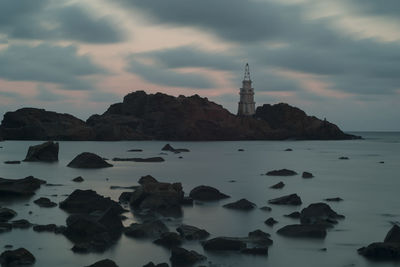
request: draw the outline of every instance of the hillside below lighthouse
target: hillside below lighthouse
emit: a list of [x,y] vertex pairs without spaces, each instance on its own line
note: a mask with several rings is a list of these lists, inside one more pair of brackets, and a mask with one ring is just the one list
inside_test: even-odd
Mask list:
[[250,76],[250,72],[248,62],[245,67],[245,71],[244,78],[242,82],[242,88],[240,88],[240,100],[238,104],[238,111],[237,115],[242,116],[251,116],[255,114],[254,90],[254,88],[252,88],[252,82]]

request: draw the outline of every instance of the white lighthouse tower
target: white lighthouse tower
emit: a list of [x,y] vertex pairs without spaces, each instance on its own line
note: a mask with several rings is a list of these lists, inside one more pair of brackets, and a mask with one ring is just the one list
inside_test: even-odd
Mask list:
[[242,88],[240,88],[240,101],[238,104],[238,115],[241,116],[251,116],[255,114],[254,90],[252,87],[252,82],[250,78],[250,75],[249,66],[247,62],[245,69],[244,80],[243,78],[242,84]]

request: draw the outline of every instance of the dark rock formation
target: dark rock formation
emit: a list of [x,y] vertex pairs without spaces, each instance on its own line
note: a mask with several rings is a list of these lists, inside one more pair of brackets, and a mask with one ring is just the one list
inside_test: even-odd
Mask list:
[[4,161],[4,164],[19,164],[22,162],[20,161]]
[[203,243],[203,248],[206,250],[224,250],[239,251],[246,248],[247,246],[245,241],[240,238],[226,237],[217,237],[208,240]]
[[155,264],[152,262],[150,262],[142,266],[145,267],[168,267],[170,266],[166,263]]
[[9,140],[93,140],[95,136],[93,130],[83,121],[71,115],[47,111],[43,109],[29,108],[23,108],[13,112],[8,112],[5,114],[0,127],[0,132],[4,139]]
[[120,203],[129,203],[130,200],[132,196],[133,192],[122,192],[118,199]]
[[349,157],[343,156],[339,157],[340,160],[349,160]]
[[116,161],[124,161],[141,162],[162,162],[166,161],[161,157],[157,157],[143,158],[118,158],[116,157],[111,160]]
[[14,210],[7,208],[0,208],[0,222],[5,222],[13,218],[17,215],[17,211],[16,213]]
[[143,152],[143,150],[141,149],[131,149],[126,152]]
[[29,147],[27,154],[24,160],[25,161],[29,161],[31,162],[36,161],[51,162],[58,161],[59,144],[52,141],[49,141],[38,145],[32,146]]
[[305,208],[301,211],[300,218],[300,222],[303,224],[317,224],[328,225],[335,224],[337,223],[337,219],[341,219],[345,217],[344,216],[338,214],[330,208],[330,206],[324,203],[312,203],[314,204],[310,204],[307,208]]
[[281,180],[280,182],[274,185],[270,186],[270,188],[275,189],[282,189],[285,185]]
[[156,239],[154,242],[155,244],[167,247],[168,248],[176,247],[182,244],[182,237],[178,234],[174,232],[167,232],[161,234],[160,238]]
[[288,148],[283,151],[290,152],[294,150],[290,148],[289,148]]
[[153,220],[155,221],[148,221],[141,224],[138,223],[134,223],[124,229],[125,236],[126,235],[130,237],[141,238],[146,238],[153,237],[158,238],[164,233],[168,232],[168,228],[167,227],[162,221],[158,220]]
[[72,180],[72,181],[77,182],[83,182],[84,181],[83,177],[79,176],[73,179]]
[[201,261],[206,260],[206,257],[192,250],[190,251],[183,248],[178,247],[171,249],[171,255],[170,260],[172,264],[172,266],[190,266],[196,263]]
[[191,190],[189,194],[190,197],[195,200],[208,201],[220,200],[221,199],[229,198],[230,196],[227,195],[222,193],[217,189],[209,186],[207,186],[201,185],[203,186],[198,186]]
[[57,204],[51,201],[49,198],[41,197],[41,198],[34,200],[34,203],[41,207],[43,207],[48,208],[57,206]]
[[91,265],[85,267],[118,267],[118,265],[113,261],[109,259],[103,259],[105,260],[101,260]]
[[260,208],[261,210],[269,212],[272,211],[272,208],[267,206],[264,206]]
[[112,208],[120,213],[124,211],[120,205],[116,202],[107,197],[102,196],[97,194],[94,190],[83,190],[77,189],[72,193],[63,201],[59,203],[59,207],[64,210],[71,213],[83,213],[87,214],[91,213],[95,211],[105,211],[110,208]]
[[9,266],[25,266],[32,265],[34,264],[36,260],[32,253],[31,253],[27,250],[24,248],[18,248],[20,249],[12,250],[8,250],[3,252],[0,256],[0,261],[1,265],[6,267]]
[[321,120],[313,116],[309,116],[303,111],[298,108],[283,103],[273,105],[265,104],[261,107],[257,107],[255,117],[267,122],[271,129],[279,131],[280,135],[283,139],[297,139],[302,140],[302,139],[325,140],[334,140],[355,139],[359,137],[343,133],[336,125],[325,120]]
[[288,225],[283,227],[276,232],[279,234],[289,237],[310,238],[325,238],[326,234],[326,228],[324,225],[312,224],[297,224],[293,225]]
[[11,195],[19,196],[28,195],[33,195],[36,190],[40,188],[41,184],[45,184],[46,182],[42,180],[35,178],[32,176],[28,176],[28,177],[20,179],[10,179],[0,178],[0,196]]
[[295,211],[297,212],[293,212],[289,214],[283,216],[295,219],[299,219],[301,214],[299,213],[301,212]]
[[254,209],[256,206],[255,204],[251,202],[246,199],[241,199],[235,202],[230,203],[223,205],[223,207],[231,209],[243,210],[246,211]]
[[22,229],[26,229],[31,227],[32,225],[28,220],[24,219],[19,219],[21,220],[16,220],[11,222],[13,230],[14,228],[17,229],[15,228]]
[[330,202],[338,202],[343,201],[343,199],[339,197],[335,197],[333,198],[328,198],[324,199],[325,201]]
[[35,225],[33,226],[33,230],[36,232],[53,232],[57,234],[64,233],[66,229],[66,227],[64,226],[58,226],[54,224],[48,224],[46,225]]
[[206,230],[198,228],[197,227],[183,224],[176,229],[179,234],[185,239],[190,240],[199,240],[207,238],[210,235]]
[[114,166],[108,163],[101,157],[93,153],[87,152],[83,152],[77,156],[67,165],[68,167],[77,168],[100,168],[111,167]]
[[309,178],[313,178],[314,176],[312,173],[308,172],[303,172],[302,174],[302,178],[309,179]]
[[371,244],[366,247],[361,247],[363,248],[358,249],[358,253],[370,259],[377,260],[396,260],[396,261],[400,259],[400,228],[398,225],[394,225],[387,234],[383,242],[376,242]]
[[277,221],[272,217],[268,218],[265,222],[264,220],[264,223],[269,226],[273,226],[275,224],[279,222]]
[[0,223],[0,233],[2,233],[7,232],[12,230],[12,225],[11,223],[1,222]]
[[295,171],[286,169],[282,169],[278,170],[275,170],[267,172],[266,175],[271,176],[290,176],[297,175],[297,173]]
[[301,205],[302,203],[301,199],[300,198],[297,194],[292,194],[284,196],[278,198],[272,199],[268,201],[270,204],[285,205]]
[[161,150],[163,151],[167,151],[176,153],[185,152],[190,152],[190,150],[188,149],[181,148],[177,149],[173,148],[170,144],[166,144]]

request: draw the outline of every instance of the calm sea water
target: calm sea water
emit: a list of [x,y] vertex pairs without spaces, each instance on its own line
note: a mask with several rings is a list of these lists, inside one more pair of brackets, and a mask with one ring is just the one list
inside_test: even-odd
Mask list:
[[[23,160],[29,146],[41,143],[34,141],[6,141],[0,143],[0,178],[21,178],[31,175],[62,186],[52,187],[42,186],[32,198],[18,201],[1,200],[0,205],[10,207],[18,212],[16,219],[27,219],[33,223],[44,224],[53,223],[64,225],[68,214],[58,208],[40,208],[32,203],[37,197],[45,196],[56,202],[60,202],[75,189],[94,189],[99,193],[117,200],[122,190],[110,190],[111,185],[126,186],[136,185],[141,176],[149,174],[164,182],[182,182],[186,194],[195,186],[203,184],[213,186],[233,197],[223,201],[185,207],[183,218],[165,221],[171,230],[184,223],[204,228],[214,236],[246,236],[248,232],[259,229],[270,233],[274,242],[270,248],[268,257],[243,255],[235,253],[209,253],[204,251],[198,242],[188,242],[183,245],[207,256],[209,261],[219,266],[365,266],[400,266],[400,263],[369,262],[357,254],[357,248],[383,239],[393,223],[400,222],[400,133],[362,133],[364,140],[341,141],[254,141],[232,142],[170,142],[174,147],[191,149],[190,153],[164,155],[165,163],[114,162],[114,168],[95,170],[72,169],[65,166],[78,154],[85,151],[93,152],[107,158],[136,156],[141,157],[157,156],[165,142],[154,141],[104,142],[60,142],[59,162],[50,164],[42,163],[23,163],[19,165],[8,165],[1,163],[6,160]],[[37,260],[36,266],[85,266],[105,258],[113,259],[119,266],[141,266],[150,261],[157,263],[169,261],[169,251],[148,241],[134,239],[122,236],[118,243],[102,254],[74,254],[70,249],[74,245],[63,236],[50,233],[37,233],[32,230],[15,230],[0,235],[0,248],[7,244],[28,249],[34,254]],[[347,217],[329,232],[324,240],[295,239],[282,237],[276,234],[276,230],[285,225],[297,222],[282,215],[298,211],[312,203],[321,201],[328,197],[341,197],[345,201],[330,204],[335,211]],[[304,202],[301,207],[272,206],[271,213],[257,209],[249,212],[240,212],[223,208],[223,204],[245,198],[260,206],[267,205],[267,200],[290,193],[298,193]],[[302,179],[300,175],[289,177],[272,177],[260,175],[272,169],[288,168],[298,172],[309,171],[315,175],[314,179]],[[271,216],[280,222],[273,227],[265,226],[264,221]],[[268,187],[282,180],[287,185],[279,191]],[[128,225],[137,219],[130,213],[125,213],[130,218],[123,223]],[[75,183],[70,180],[79,175],[86,180],[82,183]],[[144,152],[125,152],[134,148],[141,148]],[[351,160],[338,160],[339,156],[347,156]],[[292,148],[293,152],[285,152],[285,148]],[[242,147],[245,152],[237,152]],[[320,248],[328,248],[323,253]]]

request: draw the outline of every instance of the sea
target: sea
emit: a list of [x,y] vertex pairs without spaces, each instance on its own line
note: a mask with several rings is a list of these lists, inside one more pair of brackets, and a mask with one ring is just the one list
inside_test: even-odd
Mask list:
[[[58,204],[76,189],[92,189],[101,195],[108,196],[117,201],[120,194],[128,189],[110,189],[111,186],[134,186],[142,175],[151,175],[162,182],[181,182],[186,194],[199,185],[213,186],[232,198],[214,202],[195,202],[193,206],[184,207],[182,218],[163,218],[171,232],[182,223],[205,229],[213,236],[243,237],[258,228],[270,234],[274,244],[269,248],[269,256],[242,255],[236,252],[206,252],[198,241],[184,242],[183,247],[207,256],[207,261],[197,265],[216,266],[281,267],[292,266],[316,267],[359,266],[400,266],[400,262],[376,262],[367,260],[357,253],[357,249],[373,242],[382,241],[393,224],[400,224],[400,132],[352,132],[362,136],[362,140],[330,141],[272,141],[178,142],[156,141],[80,142],[60,141],[59,161],[55,163],[23,162],[18,165],[2,164],[7,160],[23,160],[29,146],[42,143],[38,141],[5,141],[0,143],[0,177],[12,179],[23,178],[30,175],[61,186],[43,186],[29,199],[0,199],[0,206],[13,209],[19,214],[14,219],[26,219],[35,224],[50,224],[65,225],[68,214],[59,208],[40,208],[32,202],[39,197],[47,197]],[[152,243],[152,240],[132,238],[122,235],[116,244],[103,253],[77,254],[71,251],[73,244],[62,235],[35,232],[31,229],[15,230],[0,234],[0,252],[5,250],[4,245],[11,245],[15,248],[24,247],[36,257],[36,266],[86,266],[106,258],[112,259],[121,267],[142,266],[151,261],[157,264],[163,262],[169,263],[170,251]],[[281,236],[275,233],[280,227],[298,222],[283,215],[303,209],[312,203],[322,202],[330,197],[340,197],[344,201],[328,203],[333,210],[347,217],[329,230],[325,239],[290,238]],[[156,163],[112,162],[113,168],[97,169],[74,169],[66,166],[78,154],[85,151],[95,153],[109,159],[116,157],[147,157],[162,156],[166,161]],[[269,205],[267,200],[296,192],[304,203],[300,206],[283,206]],[[258,205],[256,209],[246,212],[227,209],[222,205],[244,198]],[[299,175],[288,177],[265,176],[265,172],[284,168],[296,171]],[[175,154],[160,155],[161,149],[167,142],[176,148],[188,148],[190,152]],[[123,222],[126,226],[139,220],[130,212],[126,212],[128,219]],[[281,180],[287,185],[279,190],[268,188]],[[270,216],[279,222],[272,227],[267,226],[264,222]],[[300,174],[304,171],[311,172],[315,177],[311,179],[303,179]],[[77,183],[70,180],[81,175],[85,182]],[[267,205],[273,210],[269,212],[258,209]],[[142,149],[144,152],[126,152],[131,149]],[[342,156],[350,159],[340,160]]]

